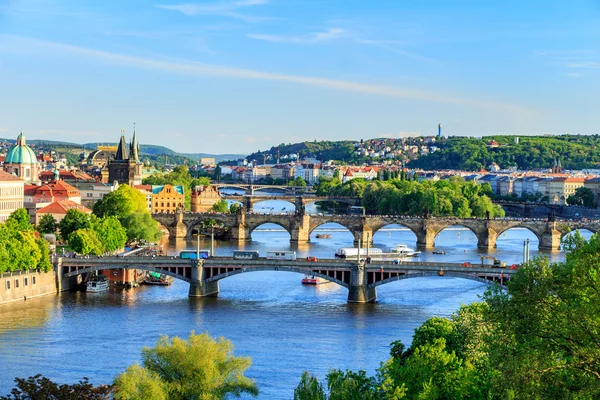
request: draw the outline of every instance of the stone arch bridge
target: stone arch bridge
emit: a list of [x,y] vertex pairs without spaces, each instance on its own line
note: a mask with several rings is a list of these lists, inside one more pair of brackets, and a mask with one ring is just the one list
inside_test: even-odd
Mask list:
[[291,195],[273,196],[247,196],[228,195],[222,197],[226,200],[231,200],[239,202],[245,207],[246,211],[251,212],[253,209],[255,204],[266,201],[276,200],[285,201],[294,205],[295,206],[295,210],[300,211],[305,209],[306,205],[319,202],[333,202],[344,203],[350,206],[355,205],[361,205],[361,199],[354,197],[316,196],[295,196]]
[[311,215],[300,213],[293,215],[275,215],[244,213],[232,214],[210,213],[176,213],[174,214],[154,214],[153,218],[166,227],[173,238],[191,238],[194,230],[199,230],[207,220],[213,220],[226,228],[229,232],[232,240],[249,241],[254,230],[265,223],[273,223],[281,226],[291,235],[291,242],[304,243],[309,241],[311,232],[325,223],[337,223],[348,229],[353,235],[355,244],[368,239],[371,243],[373,235],[380,229],[388,225],[397,224],[408,228],[417,236],[417,246],[429,248],[435,247],[435,239],[438,233],[450,226],[462,226],[471,230],[477,238],[478,247],[484,249],[495,248],[498,237],[509,228],[525,228],[532,232],[539,239],[539,248],[546,250],[559,250],[562,237],[575,229],[585,229],[595,233],[600,231],[600,221],[583,222],[579,221],[550,221],[538,219],[465,219],[450,217],[429,218],[402,216],[393,216]]
[[217,296],[219,292],[219,281],[228,277],[247,272],[272,271],[294,272],[317,276],[348,289],[348,302],[362,303],[375,301],[377,296],[376,291],[377,286],[405,279],[428,276],[457,277],[474,280],[490,284],[496,282],[502,285],[517,271],[512,269],[491,268],[483,266],[467,266],[457,263],[440,263],[406,262],[395,264],[391,262],[379,261],[373,264],[366,264],[357,261],[321,260],[314,262],[303,260],[294,260],[288,261],[263,259],[253,260],[237,260],[230,257],[213,257],[201,261],[171,257],[143,257],[130,256],[122,257],[54,258],[54,268],[58,275],[59,280],[104,270],[119,269],[138,269],[161,273],[189,283],[189,297]]

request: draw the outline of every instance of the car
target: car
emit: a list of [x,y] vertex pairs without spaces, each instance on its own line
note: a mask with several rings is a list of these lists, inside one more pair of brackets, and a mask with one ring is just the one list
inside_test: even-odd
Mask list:
[[306,256],[306,261],[313,262],[317,262],[318,260],[317,258],[312,256],[308,256],[307,258]]

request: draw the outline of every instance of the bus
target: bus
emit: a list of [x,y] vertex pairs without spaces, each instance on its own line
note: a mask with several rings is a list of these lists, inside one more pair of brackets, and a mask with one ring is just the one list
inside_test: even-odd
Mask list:
[[352,215],[365,216],[365,208],[361,206],[351,206],[348,210],[348,215]]
[[267,259],[274,260],[296,260],[296,252],[294,251],[267,251],[266,256]]
[[198,254],[200,259],[207,259],[211,256],[210,252],[211,251],[206,249],[202,249],[198,251],[196,250],[185,250],[181,251],[179,255],[181,259],[193,259],[193,260],[197,259],[197,252]]
[[255,260],[259,258],[259,252],[257,251],[233,251],[233,258],[235,259],[248,260]]

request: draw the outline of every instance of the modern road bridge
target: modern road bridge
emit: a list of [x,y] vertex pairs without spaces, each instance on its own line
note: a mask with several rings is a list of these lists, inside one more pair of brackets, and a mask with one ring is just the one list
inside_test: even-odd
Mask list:
[[517,270],[508,268],[493,268],[485,266],[455,263],[421,262],[408,261],[397,264],[387,261],[375,261],[369,264],[355,260],[321,260],[317,261],[297,260],[288,261],[264,259],[250,260],[241,260],[230,257],[214,257],[204,260],[194,260],[163,256],[159,257],[104,257],[58,258],[54,260],[56,270],[61,277],[71,277],[102,270],[133,268],[161,273],[190,283],[189,297],[217,296],[219,292],[219,281],[228,277],[243,273],[261,271],[286,271],[317,276],[344,287],[348,289],[348,302],[362,303],[376,301],[376,286],[403,279],[430,276],[457,277],[479,281],[490,284],[496,282],[504,284]]

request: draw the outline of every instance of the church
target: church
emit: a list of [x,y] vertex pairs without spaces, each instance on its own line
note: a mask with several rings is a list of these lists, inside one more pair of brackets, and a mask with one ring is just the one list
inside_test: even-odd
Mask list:
[[140,148],[138,141],[137,143],[135,128],[134,130],[132,140],[129,146],[127,146],[124,135],[122,134],[114,159],[110,159],[108,162],[108,182],[111,183],[117,182],[120,184],[127,184],[132,187],[135,185],[140,185],[142,181],[142,169],[143,165],[139,158]]

